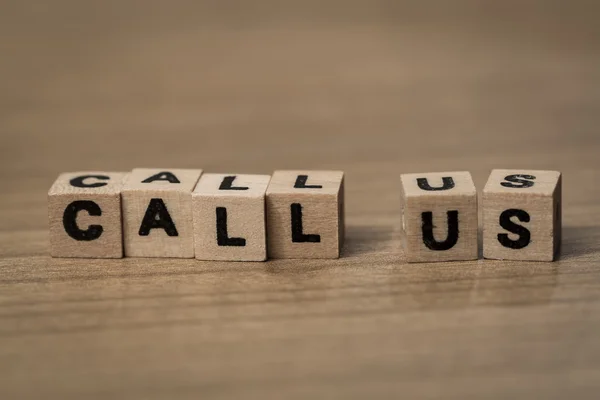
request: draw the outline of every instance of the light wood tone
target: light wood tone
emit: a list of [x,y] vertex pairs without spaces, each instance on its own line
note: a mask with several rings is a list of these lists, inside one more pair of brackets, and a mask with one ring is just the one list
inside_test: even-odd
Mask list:
[[[497,169],[492,171],[483,192],[482,206],[483,210],[483,235],[484,257],[489,259],[535,261],[553,261],[560,252],[562,224],[562,178],[560,172],[552,171],[518,170]],[[509,210],[519,210],[527,213],[522,215],[516,215],[510,218],[511,223],[524,227],[526,231],[521,235],[511,227],[510,231],[503,228],[499,222],[501,215]],[[509,235],[504,237],[507,242],[502,244],[498,235]],[[529,221],[523,220],[529,216]],[[509,182],[505,179],[510,176]],[[519,244],[520,239],[523,243]]]
[[[408,262],[429,262],[475,260],[478,256],[478,213],[477,192],[470,173],[463,172],[449,172],[406,174],[401,174],[401,235],[405,257]],[[418,183],[419,179],[424,179],[421,187]],[[425,226],[430,227],[430,231],[426,232]],[[427,213],[430,220],[425,220]],[[458,233],[454,235],[448,231]],[[458,224],[454,225],[457,220]]]
[[[200,179],[192,195],[193,199],[193,210],[195,255],[196,259],[205,260],[246,261],[265,261],[267,256],[265,195],[271,176],[269,175],[227,174],[204,174]],[[243,239],[243,243],[237,240],[230,244],[218,244],[217,209],[224,209],[226,213],[227,238]],[[220,189],[225,181],[227,186],[244,190]],[[226,182],[226,178],[233,178]]]
[[[597,400],[600,389],[600,165],[600,107],[599,2],[538,0],[370,1],[343,0],[187,2],[73,1],[33,2],[13,0],[0,7],[0,175],[0,396],[1,400],[162,399],[296,399]],[[347,239],[340,260],[271,260],[264,263],[205,262],[193,260],[123,258],[119,260],[52,259],[48,256],[47,191],[60,172],[82,170],[130,171],[134,166],[168,166],[269,175],[275,169],[345,170]],[[466,262],[407,264],[400,246],[399,174],[422,171],[469,171],[481,191],[492,169],[506,167],[561,171],[564,176],[562,257],[554,263],[484,260]]]
[[[53,257],[115,258],[123,257],[121,209],[120,194],[125,173],[111,172],[75,172],[60,174],[48,192],[48,204],[50,253]],[[76,227],[83,231],[88,231],[96,226],[101,226],[101,231],[97,229],[95,233],[89,232],[79,238],[75,238],[67,232],[67,228],[63,220],[67,208],[79,201],[90,201],[99,209],[92,212],[102,214],[92,216],[89,211],[82,210],[74,211]],[[78,179],[79,183],[71,183],[72,179],[83,178],[87,176],[100,176],[101,178]],[[93,187],[79,187],[84,185]]]
[[344,241],[345,224],[344,219],[344,173],[340,171],[279,170],[274,172],[266,194],[267,204],[268,258],[281,259],[334,259],[339,257]]
[[[194,258],[193,222],[192,215],[192,198],[191,194],[202,173],[201,169],[139,168],[133,170],[126,181],[122,191],[124,249],[125,257],[155,257],[178,258]],[[150,209],[152,202],[156,202],[165,213],[164,217],[170,217],[174,229],[170,233],[163,227],[150,228],[144,235],[140,234],[141,225]],[[156,219],[157,211],[152,210],[153,219]],[[170,175],[158,175],[165,173]]]

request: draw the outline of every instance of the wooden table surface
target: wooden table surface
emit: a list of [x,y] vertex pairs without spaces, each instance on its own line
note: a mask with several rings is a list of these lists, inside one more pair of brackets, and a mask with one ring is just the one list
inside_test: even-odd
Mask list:
[[[597,399],[600,386],[600,32],[598,1],[326,1],[104,2],[61,1],[39,2],[2,1],[0,37],[0,399],[56,399],[293,398]],[[271,261],[264,263],[223,263],[165,259],[81,260],[51,259],[48,255],[46,192],[59,172],[83,170],[124,170],[150,166],[200,168],[207,171],[267,173],[286,168],[345,169],[348,241],[340,261]],[[564,173],[564,243],[562,260],[552,263],[486,261],[406,265],[399,243],[399,173],[469,169],[480,190],[492,168],[558,169]]]

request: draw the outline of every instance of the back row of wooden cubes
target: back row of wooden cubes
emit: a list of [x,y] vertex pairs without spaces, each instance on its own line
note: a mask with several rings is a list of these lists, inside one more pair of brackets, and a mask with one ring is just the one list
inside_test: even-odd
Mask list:
[[[491,259],[533,261],[552,261],[559,255],[561,240],[561,210],[562,182],[561,173],[553,171],[500,170],[493,170],[483,191],[482,207],[483,223],[483,257]],[[402,239],[406,260],[410,262],[431,262],[465,260],[474,260],[478,258],[478,210],[477,191],[469,172],[465,172],[442,172],[444,173],[406,174],[401,176],[402,200]]]
[[203,174],[201,170],[179,169],[134,169],[131,173],[87,172],[61,174],[49,191],[49,211],[51,255],[55,257],[80,257],[103,258],[139,257],[197,258],[203,260],[263,261],[267,258],[338,258],[344,239],[344,173],[339,171],[277,171],[272,175],[216,174]]

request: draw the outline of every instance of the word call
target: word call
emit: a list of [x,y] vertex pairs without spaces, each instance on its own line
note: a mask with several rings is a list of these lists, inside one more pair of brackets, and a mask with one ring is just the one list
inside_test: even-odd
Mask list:
[[223,174],[203,174],[203,170],[185,169],[135,169],[129,173],[109,172],[90,172],[68,173],[60,175],[49,192],[49,210],[51,255],[55,257],[84,257],[99,258],[146,257],[195,258],[202,260],[263,261],[269,258],[338,258],[344,241],[344,174],[340,171],[276,171],[271,175]]
[[[339,258],[344,240],[344,173],[340,171],[275,171],[273,175],[203,174],[202,170],[178,169],[135,169],[129,173],[87,172],[61,174],[49,191],[49,207],[51,255],[55,257],[91,257],[95,258],[152,257],[195,258],[202,260],[263,261],[269,258]],[[560,252],[562,177],[557,171],[493,170],[483,191],[481,202],[483,221],[483,258],[513,260],[554,261]],[[479,254],[478,237],[478,193],[469,172],[443,172],[438,173],[404,174],[400,176],[401,206],[401,236],[405,259],[409,262],[434,262],[478,259]]]

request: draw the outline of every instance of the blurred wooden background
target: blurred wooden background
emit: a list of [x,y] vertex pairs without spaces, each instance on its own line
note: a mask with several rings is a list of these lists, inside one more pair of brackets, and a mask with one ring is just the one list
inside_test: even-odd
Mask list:
[[[600,7],[597,1],[266,1],[77,1],[30,2],[0,1],[0,399],[318,398],[595,399],[600,388],[600,132]],[[283,168],[344,169],[347,174],[347,247],[338,261],[272,261],[262,264],[211,263],[183,260],[54,260],[47,257],[46,192],[59,172],[78,170],[126,170],[144,166],[197,167],[214,172],[269,172]],[[405,265],[398,241],[398,175],[402,172],[470,170],[481,190],[491,168],[553,168],[564,172],[564,256],[559,263],[478,262],[417,265]]]

